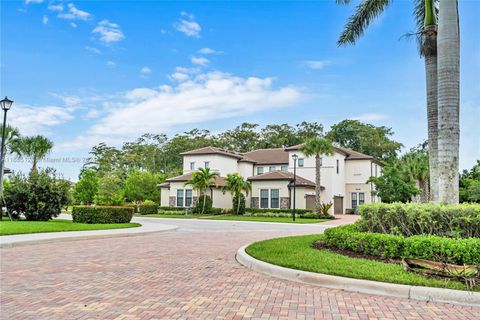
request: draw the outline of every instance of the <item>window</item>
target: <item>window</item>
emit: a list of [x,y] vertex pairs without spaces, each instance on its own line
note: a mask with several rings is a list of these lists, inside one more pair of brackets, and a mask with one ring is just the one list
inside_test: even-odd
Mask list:
[[375,177],[378,177],[378,166],[379,165],[375,164]]
[[320,158],[320,166],[323,166],[323,158]]
[[257,167],[257,175],[263,174],[264,172],[264,168],[262,167]]
[[279,208],[279,189],[271,189],[270,192],[271,197],[270,198],[270,208]]
[[298,166],[300,167],[304,167],[304,159],[303,158],[299,158],[298,161]]
[[365,194],[363,193],[359,193],[358,196],[358,205],[364,204],[365,202]]
[[336,173],[339,174],[339,161],[337,158],[336,163]]
[[288,171],[288,165],[282,165],[281,167],[281,171],[286,172]]
[[276,167],[274,166],[270,166],[269,168],[269,172],[271,172],[276,171]]
[[352,209],[355,209],[357,206],[357,193],[352,193],[351,196],[352,205]]
[[192,204],[192,190],[185,190],[185,207],[190,207]]
[[205,161],[204,164],[204,168],[206,169],[210,168],[210,162],[209,161]]
[[193,171],[195,170],[195,162],[190,162],[190,170]]
[[268,199],[269,201],[268,196],[269,190],[267,189],[261,189],[260,192],[260,208],[268,208]]
[[177,192],[177,207],[183,207],[184,201],[184,190],[182,189],[178,189]]

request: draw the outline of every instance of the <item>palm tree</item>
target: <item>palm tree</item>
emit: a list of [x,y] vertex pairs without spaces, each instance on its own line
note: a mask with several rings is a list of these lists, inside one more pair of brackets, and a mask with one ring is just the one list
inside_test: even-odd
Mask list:
[[205,190],[212,187],[217,186],[215,181],[219,174],[215,172],[211,172],[209,168],[199,168],[199,171],[192,173],[191,179],[185,182],[184,186],[191,185],[193,189],[197,190],[199,193],[199,201],[203,198],[202,213],[203,214],[205,210],[206,195],[204,195]]
[[227,191],[231,192],[233,204],[235,203],[234,199],[237,198],[237,206],[236,213],[238,216],[240,209],[240,203],[241,199],[240,198],[244,191],[248,197],[249,190],[250,192],[252,188],[250,181],[243,180],[245,179],[237,173],[227,174],[225,187],[222,187],[222,192],[224,193]]
[[402,157],[402,170],[404,174],[407,178],[415,183],[417,187],[421,190],[421,194],[412,198],[413,202],[420,202],[424,203],[429,201],[430,197],[429,180],[429,156],[426,152],[418,151],[416,152],[409,153]]
[[37,173],[37,163],[41,160],[49,153],[53,146],[53,142],[45,137],[39,135],[35,135],[37,136],[20,137],[12,147],[12,152],[16,153],[20,156],[30,158],[32,159],[32,166],[31,173]]
[[300,149],[307,157],[311,156],[315,156],[315,210],[319,215],[321,212],[321,198],[320,194],[321,190],[321,155],[331,155],[335,152],[331,141],[327,139],[320,137],[314,137],[304,143]]
[[[438,110],[437,48],[437,25],[436,20],[437,12],[435,5],[439,0],[416,0],[413,14],[415,18],[417,26],[417,40],[420,54],[424,59],[426,75],[426,94],[428,134],[430,182],[431,196],[433,201],[438,201],[438,137],[439,133],[438,124]],[[356,12],[349,20],[337,43],[340,45],[353,44],[361,36],[373,19],[382,13],[391,2],[390,0],[366,0],[356,7]],[[337,3],[348,4],[351,0],[337,0]]]
[[440,0],[439,7],[439,15],[438,38],[437,37],[438,49],[438,126],[439,130],[438,141],[438,170],[439,180],[438,201],[453,204],[459,203],[459,179],[458,175],[459,167],[459,78],[460,49],[458,5],[457,0]]

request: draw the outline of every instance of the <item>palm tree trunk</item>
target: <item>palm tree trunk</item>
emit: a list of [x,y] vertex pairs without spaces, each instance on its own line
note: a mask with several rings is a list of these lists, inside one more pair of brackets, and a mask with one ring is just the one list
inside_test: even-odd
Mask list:
[[240,202],[240,197],[238,193],[237,198],[237,216],[239,214]]
[[425,64],[426,78],[427,106],[428,138],[429,164],[430,188],[430,200],[437,202],[439,197],[438,194],[438,89],[437,66],[437,29],[435,25],[431,25],[424,28],[425,43],[423,45],[423,51]]
[[438,140],[438,202],[456,204],[459,202],[459,184],[458,180],[459,160],[459,87],[460,60],[458,2],[457,0],[440,0],[439,10],[438,47],[438,125],[439,129]]
[[316,163],[315,168],[316,172],[315,177],[315,209],[316,213],[320,214],[321,210],[321,194],[320,196],[321,191],[321,187],[320,183],[321,179],[321,163],[320,156],[316,154],[315,161]]

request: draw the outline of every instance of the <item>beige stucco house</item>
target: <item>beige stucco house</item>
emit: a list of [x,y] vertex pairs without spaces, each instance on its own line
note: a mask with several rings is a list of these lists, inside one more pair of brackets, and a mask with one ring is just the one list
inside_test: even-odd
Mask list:
[[[193,205],[197,197],[196,191],[184,184],[198,168],[209,168],[221,175],[215,180],[216,186],[209,190],[214,206],[218,208],[231,208],[232,200],[230,193],[222,194],[221,187],[225,185],[225,178],[228,173],[238,173],[252,183],[252,190],[247,197],[246,201],[247,207],[278,209],[291,209],[293,205],[294,153],[298,156],[296,168],[297,177],[296,181],[295,204],[297,209],[314,209],[315,177],[315,158],[305,156],[300,150],[301,144],[287,148],[267,149],[260,149],[245,153],[236,153],[213,147],[206,147],[182,153],[183,159],[183,175],[167,179],[165,183],[158,185],[161,189],[161,206],[188,207]],[[334,203],[331,213],[342,214],[355,209],[359,205],[365,203],[380,202],[372,193],[374,186],[366,181],[372,176],[379,176],[381,172],[381,165],[372,157],[343,147],[335,147],[334,155],[325,155],[321,160],[321,201]]]

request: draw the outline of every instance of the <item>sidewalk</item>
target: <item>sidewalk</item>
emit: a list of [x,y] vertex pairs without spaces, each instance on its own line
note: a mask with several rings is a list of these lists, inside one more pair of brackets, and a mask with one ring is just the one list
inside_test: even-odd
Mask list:
[[352,224],[361,218],[361,216],[359,215],[347,214],[343,214],[341,215],[335,215],[335,219],[333,220],[326,221],[321,223],[318,223],[318,225],[327,226],[332,226],[332,227],[349,224]]
[[[177,229],[177,226],[170,225],[153,222],[149,222],[144,219],[136,221],[135,216],[131,221],[141,223],[140,227],[120,229],[100,230],[78,231],[53,232],[12,235],[6,236],[0,236],[0,248],[11,247],[33,244],[69,240],[78,240],[100,238],[107,238],[118,237],[135,236],[150,233],[172,231]],[[62,214],[57,218],[71,220],[71,215],[67,214]]]

